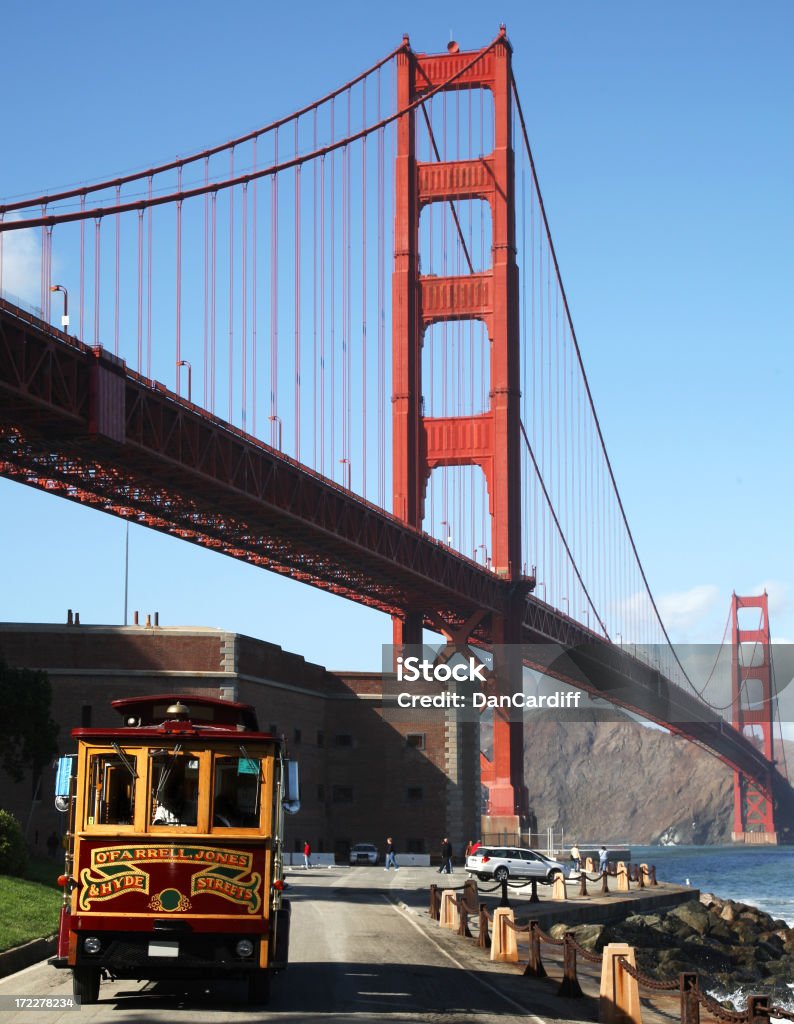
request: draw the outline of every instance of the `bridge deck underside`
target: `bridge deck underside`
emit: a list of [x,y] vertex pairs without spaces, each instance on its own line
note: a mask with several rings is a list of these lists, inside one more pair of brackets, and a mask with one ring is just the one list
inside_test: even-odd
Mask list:
[[[440,621],[455,629],[477,612],[487,611],[470,639],[488,648],[493,644],[493,616],[506,616],[519,598],[513,585],[258,441],[127,369],[121,362],[65,336],[0,299],[0,475],[150,527],[334,593],[394,616],[419,611],[430,629]],[[764,787],[768,785],[770,766],[749,741],[684,689],[532,595],[525,598],[521,637],[524,644],[559,645],[546,667],[550,674],[668,727],[704,747]],[[780,800],[792,799],[789,785],[772,771],[773,783]]]

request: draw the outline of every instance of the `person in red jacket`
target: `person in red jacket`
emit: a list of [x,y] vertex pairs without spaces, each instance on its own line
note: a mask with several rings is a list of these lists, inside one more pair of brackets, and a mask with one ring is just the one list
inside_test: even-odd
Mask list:
[[304,859],[304,868],[308,870],[311,866],[310,860],[311,852],[311,848],[310,844],[307,839],[304,845],[303,851]]

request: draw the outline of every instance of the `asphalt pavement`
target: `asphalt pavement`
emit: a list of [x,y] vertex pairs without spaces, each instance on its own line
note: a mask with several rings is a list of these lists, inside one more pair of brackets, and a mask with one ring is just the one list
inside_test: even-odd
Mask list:
[[[102,981],[99,1003],[76,1010],[14,1010],[10,997],[58,998],[71,996],[71,974],[40,963],[0,981],[0,1021],[7,1022],[86,1024],[167,1022],[213,1024],[280,1021],[307,1024],[346,1024],[385,1021],[395,1024],[489,1022],[587,1021],[596,1019],[596,1000],[557,999],[554,985],[523,978],[515,965],[492,963],[485,952],[430,920],[427,912],[429,884],[461,886],[467,877],[462,871],[442,877],[434,869],[405,867],[388,873],[380,867],[291,868],[286,874],[293,908],[289,968],[275,979],[268,1008],[251,1008],[246,1001],[246,985],[237,981],[216,981],[211,983]],[[527,918],[529,890],[511,890],[518,917]]]

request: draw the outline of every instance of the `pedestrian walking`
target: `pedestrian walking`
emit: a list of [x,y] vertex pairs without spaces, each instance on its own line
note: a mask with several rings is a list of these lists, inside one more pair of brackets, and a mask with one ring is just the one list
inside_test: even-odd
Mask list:
[[311,866],[311,862],[310,859],[312,850],[309,841],[307,840],[304,845],[303,849],[304,861],[304,868],[308,870]]
[[453,849],[448,837],[445,837],[442,843],[441,852],[441,867],[438,869],[439,873],[453,873],[452,859],[453,857]]
[[602,845],[599,849],[599,872],[603,873],[607,871],[608,861],[608,853],[607,849]]
[[384,870],[388,871],[392,866],[397,871],[399,867],[396,861],[394,841],[392,837],[388,837],[386,843],[386,857]]

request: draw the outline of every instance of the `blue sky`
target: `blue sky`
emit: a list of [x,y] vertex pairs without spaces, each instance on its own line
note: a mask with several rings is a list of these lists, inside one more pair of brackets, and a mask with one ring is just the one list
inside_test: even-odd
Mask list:
[[[722,637],[731,592],[770,591],[772,628],[776,638],[794,640],[794,550],[790,541],[793,336],[794,140],[793,6],[778,0],[751,9],[737,2],[652,5],[583,2],[477,5],[468,2],[386,5],[356,3],[284,5],[231,1],[222,14],[210,3],[34,5],[13,0],[4,6],[4,106],[0,196],[8,197],[107,176],[200,149],[270,121],[331,90],[393,48],[407,31],[417,51],[444,50],[451,33],[464,49],[478,49],[505,23],[514,49],[514,66],[566,291],[613,466],[648,578],[675,640],[717,643]],[[376,668],[391,633],[389,620],[359,607],[136,526],[130,529],[129,608],[159,613],[163,625],[213,625],[262,637],[331,667]],[[0,621],[65,621],[66,608],[78,609],[84,622],[121,622],[123,608],[124,523],[0,479]]]

